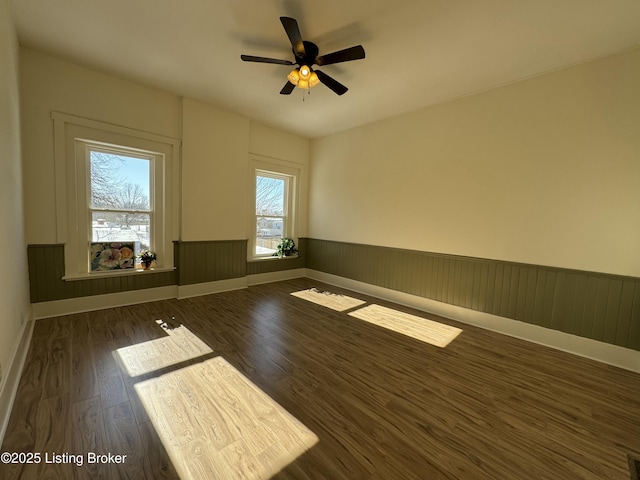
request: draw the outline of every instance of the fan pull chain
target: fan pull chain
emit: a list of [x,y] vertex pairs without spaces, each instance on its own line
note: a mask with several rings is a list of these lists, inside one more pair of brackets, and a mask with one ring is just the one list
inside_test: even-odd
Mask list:
[[[305,99],[305,96],[308,95],[310,95],[311,91],[311,89],[309,88],[307,89],[301,89],[302,91],[302,100],[304,103]],[[306,95],[305,94],[306,92]]]

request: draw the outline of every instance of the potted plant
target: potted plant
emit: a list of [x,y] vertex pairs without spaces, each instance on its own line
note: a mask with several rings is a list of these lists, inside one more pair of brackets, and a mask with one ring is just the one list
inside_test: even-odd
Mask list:
[[143,250],[139,255],[140,260],[141,264],[142,265],[144,270],[148,270],[153,262],[155,261],[157,257],[155,253],[149,250]]
[[276,246],[276,251],[273,256],[277,256],[280,258],[292,256],[298,253],[294,240],[290,238],[282,238],[281,242]]

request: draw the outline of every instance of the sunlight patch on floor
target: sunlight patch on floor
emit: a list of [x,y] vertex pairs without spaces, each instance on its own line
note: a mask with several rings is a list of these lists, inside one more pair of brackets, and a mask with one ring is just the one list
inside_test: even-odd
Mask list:
[[421,341],[440,347],[445,347],[463,331],[458,328],[402,312],[389,308],[373,304],[349,313],[350,316],[357,318],[394,331]]
[[210,478],[267,480],[318,442],[317,436],[238,371],[222,357],[216,357],[140,383],[134,386],[181,480]]
[[130,376],[134,377],[205,355],[212,352],[211,348],[190,331],[183,325],[173,328],[166,328],[166,324],[161,325],[169,336],[117,349],[117,353],[125,370]]
[[344,311],[361,305],[367,302],[344,295],[334,294],[328,291],[322,292],[314,288],[291,293],[291,295],[326,307],[338,311]]

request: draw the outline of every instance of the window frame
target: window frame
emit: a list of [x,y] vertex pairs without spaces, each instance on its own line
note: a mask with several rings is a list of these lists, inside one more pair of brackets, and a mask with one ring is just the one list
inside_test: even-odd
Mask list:
[[[86,238],[90,245],[93,240],[92,224],[93,218],[92,213],[102,211],[114,211],[140,213],[149,215],[150,221],[150,235],[149,249],[158,254],[157,267],[162,268],[162,260],[164,256],[164,249],[158,239],[164,229],[164,221],[156,206],[156,201],[159,205],[163,205],[163,194],[161,186],[163,181],[161,167],[164,162],[164,154],[125,147],[121,145],[109,145],[88,140],[76,139],[77,146],[76,151],[78,155],[84,155],[84,174],[78,167],[78,178],[85,177],[85,205],[79,205],[79,209],[85,208],[86,216],[83,223],[82,218],[78,218],[78,239]],[[91,152],[97,152],[124,156],[149,161],[149,210],[118,209],[109,209],[93,208],[91,196]],[[87,249],[87,269],[92,275],[97,272],[91,272],[89,267],[90,259],[89,249]],[[77,163],[80,168],[83,159],[79,158]]]
[[153,157],[153,199],[156,231],[152,233],[152,248],[158,255],[155,271],[174,270],[173,241],[178,239],[179,173],[178,169],[180,140],[57,112],[51,112],[54,123],[54,148],[56,183],[56,241],[65,245],[65,270],[63,280],[73,280],[118,275],[137,274],[139,269],[89,272],[89,244],[91,240],[88,157],[87,144],[100,150],[108,149],[136,157]]
[[[256,210],[256,199],[257,177],[261,176],[285,180],[285,201],[283,205],[283,238],[292,238],[298,244],[298,234],[300,203],[300,186],[303,170],[302,165],[287,161],[255,156],[251,156],[250,205],[250,228],[248,238],[248,261],[276,259],[272,254],[256,254],[257,238],[257,220],[259,216]],[[279,217],[277,214],[272,217]]]

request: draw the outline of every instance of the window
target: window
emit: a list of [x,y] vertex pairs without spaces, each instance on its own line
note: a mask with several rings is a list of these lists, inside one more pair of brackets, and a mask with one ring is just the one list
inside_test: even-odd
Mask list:
[[88,217],[90,242],[101,243],[133,243],[135,247],[134,253],[138,255],[142,249],[155,251],[154,227],[157,223],[154,219],[154,188],[153,175],[155,155],[146,155],[121,148],[110,148],[86,144],[88,179]]
[[273,172],[257,171],[256,176],[255,215],[255,230],[256,234],[255,251],[256,256],[268,255],[272,256],[276,251],[276,247],[282,238],[289,236],[289,224],[287,216],[289,204],[290,177],[279,175]]
[[[178,237],[177,220],[178,164],[172,160],[179,154],[179,140],[60,113],[54,112],[52,116],[54,121],[56,173],[57,241],[65,245],[65,280],[98,275],[126,274],[141,250],[148,249],[157,253],[156,270],[173,269],[173,252],[172,241]],[[111,243],[120,243],[119,252],[108,251],[111,247]],[[110,257],[124,251],[128,259]],[[95,263],[98,256],[103,264]],[[122,264],[116,267],[116,260]]]
[[[77,250],[78,274],[120,270],[135,267],[135,258],[143,249],[157,252],[156,268],[166,265],[165,250],[162,242],[164,223],[161,212],[163,200],[162,188],[155,187],[163,184],[162,171],[163,155],[160,153],[75,138],[77,188]],[[128,252],[128,258],[120,257],[120,252]],[[113,244],[119,245],[114,250]],[[132,249],[127,248],[132,243]]]
[[300,173],[300,166],[289,164],[285,162],[263,161],[253,159],[253,187],[250,247],[250,258],[272,257],[282,238],[296,238],[297,191]]

